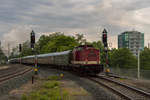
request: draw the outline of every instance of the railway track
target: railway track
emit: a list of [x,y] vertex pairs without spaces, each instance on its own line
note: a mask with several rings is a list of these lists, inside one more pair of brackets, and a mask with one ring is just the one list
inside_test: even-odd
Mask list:
[[0,75],[6,74],[5,73],[13,70],[14,69],[19,69],[15,66],[11,66],[13,67],[9,67],[5,69],[0,69]]
[[95,77],[89,77],[87,78],[97,83],[102,86],[103,86],[109,90],[110,90],[116,94],[120,97],[122,98],[120,99],[131,100],[150,100],[150,93],[144,91],[136,88],[134,87],[132,87],[128,85],[122,83],[108,78],[109,77],[102,76],[99,76]]
[[24,74],[32,70],[32,68],[24,68],[14,71],[9,71],[9,73],[1,75],[0,76],[0,84],[3,82],[16,77]]

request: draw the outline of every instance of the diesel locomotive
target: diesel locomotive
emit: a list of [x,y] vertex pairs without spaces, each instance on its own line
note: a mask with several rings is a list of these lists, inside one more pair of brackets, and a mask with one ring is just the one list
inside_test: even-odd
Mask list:
[[[89,74],[97,74],[103,71],[103,65],[101,64],[100,55],[100,51],[92,46],[90,45],[79,45],[81,46],[76,47],[72,50],[65,51],[61,52],[52,53],[44,54],[37,55],[37,61],[38,65],[48,65],[49,67],[51,66],[62,69],[77,71],[77,72]],[[32,56],[28,56],[20,58],[15,58],[10,60],[10,63],[15,63],[30,64],[34,64],[35,62],[35,57],[33,54]]]

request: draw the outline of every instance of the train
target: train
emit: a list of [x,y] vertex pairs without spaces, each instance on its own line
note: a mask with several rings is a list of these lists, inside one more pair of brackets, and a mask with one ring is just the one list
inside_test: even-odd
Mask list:
[[35,62],[36,61],[39,66],[42,65],[48,65],[49,67],[51,66],[62,69],[70,70],[75,71],[81,73],[95,75],[100,73],[103,72],[104,68],[102,64],[101,63],[100,55],[100,51],[92,46],[93,45],[81,45],[76,47],[72,50],[71,50],[60,52],[51,53],[43,54],[36,55],[37,60],[36,59],[35,61],[35,55],[22,57],[23,58],[14,58],[9,60],[10,63],[14,63],[29,64],[34,64]]

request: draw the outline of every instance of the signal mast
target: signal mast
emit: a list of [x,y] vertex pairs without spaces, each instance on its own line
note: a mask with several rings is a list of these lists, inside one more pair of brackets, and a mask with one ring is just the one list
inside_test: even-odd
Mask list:
[[102,40],[104,45],[104,49],[106,56],[105,57],[106,63],[105,61],[106,66],[106,70],[105,71],[107,75],[109,72],[110,72],[108,58],[108,49],[107,36],[107,32],[105,28],[102,33],[103,33],[102,36]]
[[32,29],[31,36],[31,46],[32,50],[35,54],[35,66],[34,70],[35,74],[38,74],[37,61],[37,56],[35,48],[35,33]]

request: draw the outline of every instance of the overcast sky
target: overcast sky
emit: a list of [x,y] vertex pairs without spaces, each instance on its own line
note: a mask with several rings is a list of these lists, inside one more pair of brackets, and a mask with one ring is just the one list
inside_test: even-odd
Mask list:
[[32,29],[36,32],[38,38],[42,33],[47,34],[51,32],[63,32],[66,34],[71,35],[77,33],[83,33],[88,41],[96,41],[100,39],[100,34],[105,27],[107,29],[109,38],[109,42],[112,42],[113,47],[117,47],[117,35],[124,31],[132,30],[136,30],[145,33],[145,46],[149,41],[150,33],[150,0],[0,0],[0,38],[4,47],[8,42],[11,45],[17,45],[29,39],[29,36]]

